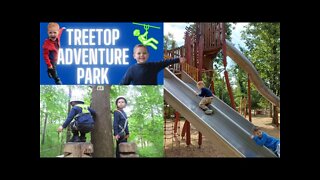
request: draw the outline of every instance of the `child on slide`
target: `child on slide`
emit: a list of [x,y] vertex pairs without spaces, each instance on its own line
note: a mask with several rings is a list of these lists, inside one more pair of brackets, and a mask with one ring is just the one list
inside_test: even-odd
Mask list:
[[203,110],[204,110],[205,113],[209,115],[212,114],[213,114],[213,110],[209,109],[208,106],[212,102],[213,98],[213,94],[210,89],[203,87],[205,86],[203,81],[199,81],[198,83],[197,81],[197,88],[202,91],[201,92],[200,94],[195,94],[198,96],[202,97],[201,102],[200,100],[199,107]]

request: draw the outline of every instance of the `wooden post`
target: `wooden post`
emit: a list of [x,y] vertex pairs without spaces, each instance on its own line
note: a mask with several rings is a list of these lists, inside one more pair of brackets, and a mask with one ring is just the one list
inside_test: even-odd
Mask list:
[[79,142],[69,142],[64,145],[64,157],[68,157],[66,158],[73,157],[92,157],[93,149],[93,145],[91,143]]
[[278,116],[278,111],[276,106],[273,106],[274,110],[274,115],[276,127],[280,126],[279,125]]
[[174,135],[178,134],[177,133],[177,127],[178,123],[180,120],[180,113],[176,111],[175,110],[175,115],[174,128]]
[[[181,134],[181,137],[183,140],[186,133],[186,123],[184,123]],[[185,120],[185,122],[186,122],[186,121]]]
[[95,150],[94,155],[94,157],[114,157],[113,139],[112,128],[112,120],[110,110],[110,92],[111,86],[109,85],[94,85],[92,91],[92,104],[91,106],[96,112],[95,122],[94,129],[91,134],[91,141],[94,145]]
[[190,130],[190,122],[189,121],[185,121],[186,127],[186,143],[188,147],[191,143]]
[[199,56],[198,58],[199,62],[198,71],[198,81],[201,81],[202,79],[202,73],[203,63],[203,59],[204,43],[204,39],[203,35],[200,35],[199,45],[198,49],[199,53],[198,51]]
[[214,95],[215,95],[214,81],[212,76],[211,85],[211,90]]
[[202,142],[202,134],[199,130],[198,137],[198,142],[199,148],[201,148]]
[[119,146],[120,157],[122,158],[126,158],[139,157],[139,155],[135,152],[137,151],[137,147],[136,143],[132,142],[122,142],[124,143],[120,143]]
[[182,138],[183,139],[186,134],[186,144],[189,145],[191,144],[190,131],[190,122],[186,120],[183,127],[181,136]]
[[226,81],[227,88],[229,96],[231,103],[231,107],[235,110],[236,110],[236,106],[234,100],[232,89],[230,83],[228,75],[228,71],[227,73],[226,68],[224,72],[224,73]]
[[[250,81],[250,77],[248,73],[248,102],[249,116],[249,121],[252,122],[251,115],[251,94]],[[245,111],[246,113],[246,108]]]
[[223,44],[222,48],[223,54],[223,63],[225,71],[224,72],[225,77],[226,81],[227,88],[228,92],[230,98],[231,106],[234,110],[236,110],[236,106],[235,104],[233,95],[232,90],[229,79],[227,70],[226,69],[227,65],[227,61],[226,59],[227,55],[226,50],[226,37],[225,37],[226,35],[225,24],[223,24],[223,29],[222,33],[223,32],[222,36],[223,40],[222,38]]
[[186,50],[185,48],[186,52],[185,52],[186,54],[187,64],[191,65],[189,64],[191,64],[192,56],[192,52],[191,39],[188,32],[186,32],[185,37],[185,46]]

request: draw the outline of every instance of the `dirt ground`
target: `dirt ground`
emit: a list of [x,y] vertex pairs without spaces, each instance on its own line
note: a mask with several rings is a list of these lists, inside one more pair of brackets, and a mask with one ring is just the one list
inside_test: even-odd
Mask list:
[[[195,127],[191,125],[191,145],[187,146],[186,143],[186,137],[183,138],[180,136],[184,122],[182,119],[178,125],[178,133],[180,130],[180,134],[173,136],[173,124],[174,124],[172,119],[167,119],[165,125],[165,130],[166,128],[165,135],[165,157],[225,157],[223,148],[215,145],[215,143],[208,140],[206,138],[203,134],[202,139],[202,143],[201,148],[199,148],[198,141],[198,132]],[[279,128],[272,124],[272,119],[266,115],[260,115],[252,116],[252,123],[260,127],[264,131],[270,135],[280,139],[280,113],[279,115]],[[249,119],[248,117],[247,115],[247,119]]]

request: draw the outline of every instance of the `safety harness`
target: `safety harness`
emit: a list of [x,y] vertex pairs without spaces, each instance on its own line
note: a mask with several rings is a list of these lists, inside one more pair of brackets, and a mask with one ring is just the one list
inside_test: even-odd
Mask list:
[[78,105],[74,105],[80,107],[82,110],[82,112],[77,114],[74,118],[75,119],[76,119],[81,116],[85,114],[90,114],[90,111],[88,110],[89,106],[84,104],[76,104]]
[[121,130],[118,134],[119,135],[123,133],[124,132],[127,125],[127,119],[124,115],[120,110],[116,110],[116,111],[120,112],[124,119],[125,119],[125,123],[123,128],[119,123],[118,127],[119,126]]

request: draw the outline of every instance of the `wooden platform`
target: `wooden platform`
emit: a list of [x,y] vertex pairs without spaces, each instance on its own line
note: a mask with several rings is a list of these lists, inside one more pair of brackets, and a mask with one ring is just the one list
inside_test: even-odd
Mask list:
[[135,158],[140,156],[136,153],[137,149],[137,145],[133,142],[123,142],[125,143],[120,143],[119,146],[120,157],[123,158]]
[[64,145],[64,156],[62,157],[92,157],[93,151],[93,144],[84,142],[69,142]]

